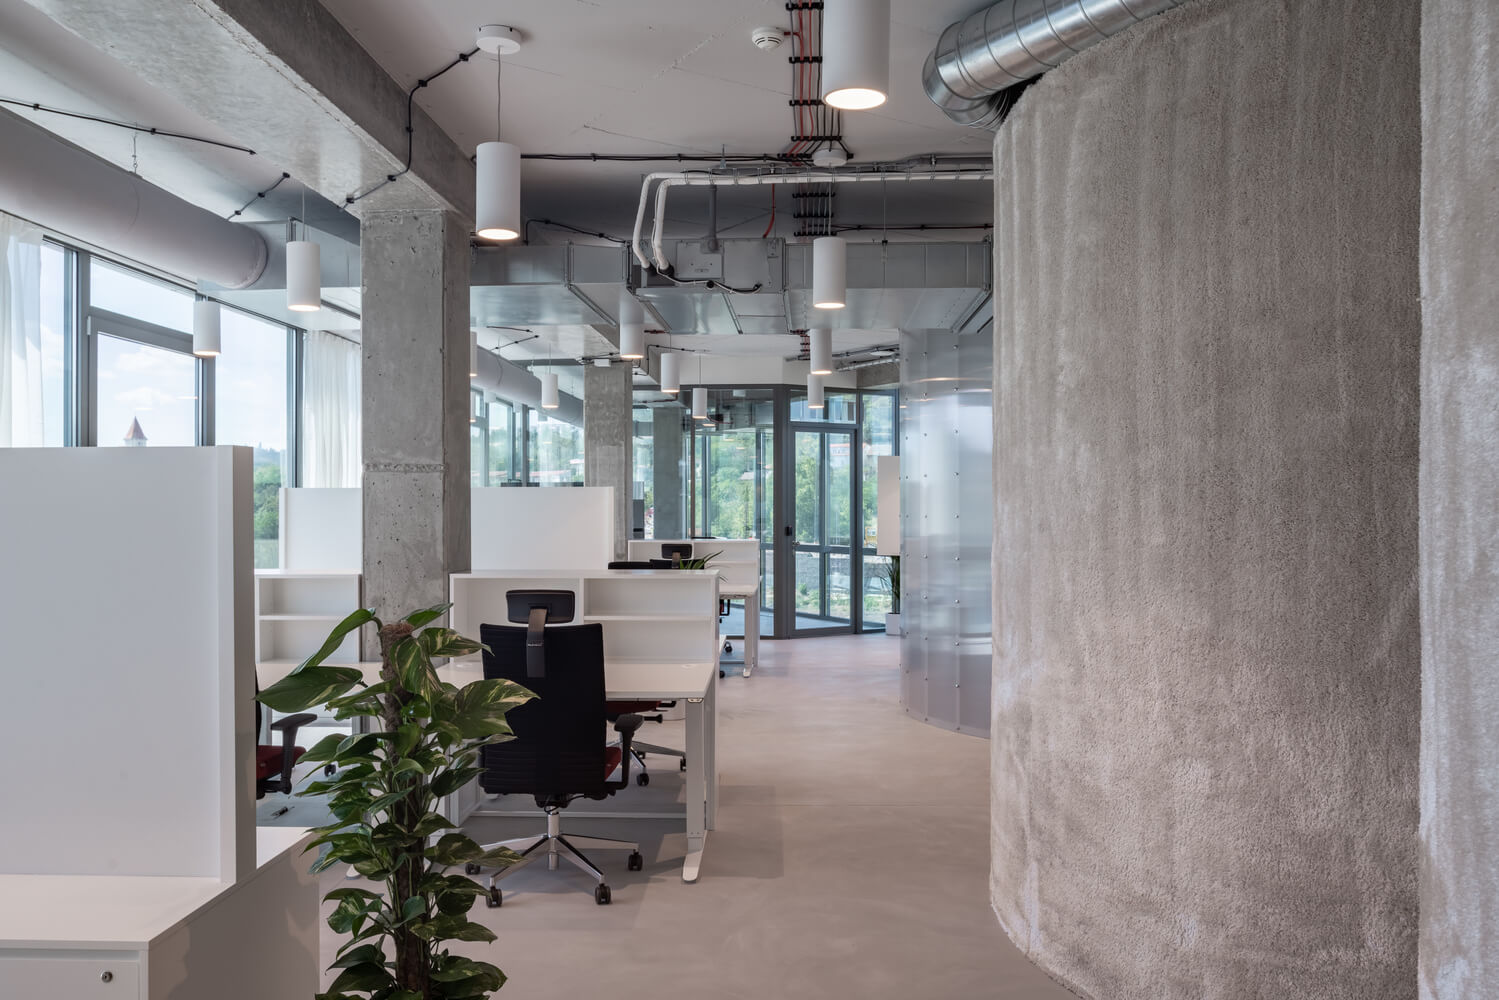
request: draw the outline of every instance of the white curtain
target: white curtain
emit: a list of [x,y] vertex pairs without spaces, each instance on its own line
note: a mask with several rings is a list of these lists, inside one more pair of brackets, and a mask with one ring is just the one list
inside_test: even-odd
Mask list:
[[44,444],[43,368],[40,315],[42,231],[22,220],[0,213],[0,325],[0,446],[39,447]]
[[358,344],[326,332],[309,330],[304,339],[302,455],[302,486],[323,488],[361,487],[362,475],[360,445],[361,437],[360,394],[361,349]]

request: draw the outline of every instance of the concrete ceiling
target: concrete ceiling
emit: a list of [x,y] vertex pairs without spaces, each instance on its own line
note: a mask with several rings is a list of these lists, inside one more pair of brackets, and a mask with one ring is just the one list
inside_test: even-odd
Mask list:
[[[321,0],[357,41],[400,85],[409,87],[473,46],[476,28],[500,21],[522,32],[524,48],[504,61],[503,137],[528,153],[733,154],[775,153],[787,146],[792,131],[790,42],[766,53],[749,41],[752,27],[791,24],[782,0],[509,0]],[[860,161],[891,160],[928,152],[990,154],[991,134],[954,125],[926,99],[919,82],[923,62],[947,24],[987,4],[984,0],[892,0],[891,99],[879,110],[844,115],[844,139]],[[525,214],[618,234],[631,226],[642,173],[671,164],[528,161],[524,173]],[[988,222],[993,198],[983,185],[949,184],[933,188],[918,186],[840,192],[840,221]],[[494,60],[475,57],[418,92],[418,102],[463,150],[495,137],[497,100]],[[763,232],[769,215],[769,191],[722,192],[719,219],[726,235]],[[676,199],[671,220],[684,232],[704,222],[705,192]],[[790,236],[794,227],[782,205],[780,234]]]
[[[0,3],[0,97],[130,122],[235,144],[243,142],[199,115],[172,96],[142,81],[134,71],[81,39],[27,3]],[[283,166],[264,157],[174,138],[142,133],[8,104],[3,109],[27,119],[123,169],[138,171],[146,180],[208,210],[227,216],[279,179]],[[302,214],[304,188],[292,179],[240,216],[246,221],[268,221]],[[315,224],[346,239],[357,239],[358,221],[312,193],[306,216]]]

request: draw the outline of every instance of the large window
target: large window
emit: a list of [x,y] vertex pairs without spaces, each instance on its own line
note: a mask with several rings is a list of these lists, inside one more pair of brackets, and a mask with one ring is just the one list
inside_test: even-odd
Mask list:
[[584,447],[582,428],[547,415],[543,411],[529,410],[529,483],[540,486],[559,486],[582,485],[584,481],[583,457]]
[[130,337],[96,331],[96,402],[95,443],[100,446],[191,446],[197,443],[197,362],[191,353],[141,342]]
[[516,435],[517,424],[515,408],[511,404],[501,401],[495,401],[488,404],[488,486],[500,486],[520,483],[520,443]]
[[51,242],[41,245],[41,307],[40,311],[44,437],[45,446],[59,446],[72,441],[72,431],[68,419],[70,396],[66,374],[71,367],[68,357],[72,340],[74,308],[73,254],[62,247]]
[[288,445],[289,343],[287,328],[226,308],[221,313],[221,354],[213,363],[215,402],[215,443],[252,446],[253,452],[255,566],[259,568],[279,567],[280,488],[288,483],[290,449]]

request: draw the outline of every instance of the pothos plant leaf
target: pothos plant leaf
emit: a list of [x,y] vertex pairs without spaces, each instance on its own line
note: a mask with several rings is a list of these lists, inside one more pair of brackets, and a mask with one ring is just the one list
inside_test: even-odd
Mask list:
[[[505,983],[504,973],[490,964],[452,955],[444,943],[492,941],[493,934],[465,916],[484,889],[456,867],[474,859],[490,865],[513,863],[517,856],[504,848],[486,853],[442,814],[440,801],[476,777],[481,747],[511,736],[504,714],[534,696],[508,680],[477,680],[462,688],[440,681],[432,660],[475,653],[483,646],[444,626],[422,627],[441,618],[451,606],[444,604],[414,612],[386,626],[368,608],[355,611],[336,626],[317,653],[259,696],[269,707],[286,713],[328,704],[340,718],[371,712],[369,732],[323,738],[302,760],[335,768],[332,778],[311,781],[298,794],[328,794],[333,822],[316,830],[309,850],[323,850],[312,870],[346,866],[383,885],[377,890],[343,886],[327,894],[329,927],[346,938],[331,969],[340,970],[323,997],[356,1000],[482,1000]],[[323,664],[354,630],[366,624],[379,626],[382,680],[369,686],[358,668]]]

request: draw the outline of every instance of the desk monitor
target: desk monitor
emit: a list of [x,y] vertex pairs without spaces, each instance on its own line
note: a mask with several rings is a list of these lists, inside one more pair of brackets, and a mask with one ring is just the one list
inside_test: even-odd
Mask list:
[[527,674],[531,677],[545,677],[544,638],[543,634],[545,623],[558,624],[571,622],[575,616],[576,595],[572,591],[560,590],[516,590],[506,592],[508,620],[513,623],[527,623],[526,648]]
[[661,552],[663,557],[669,560],[688,559],[692,557],[693,545],[689,543],[670,542],[661,544]]

